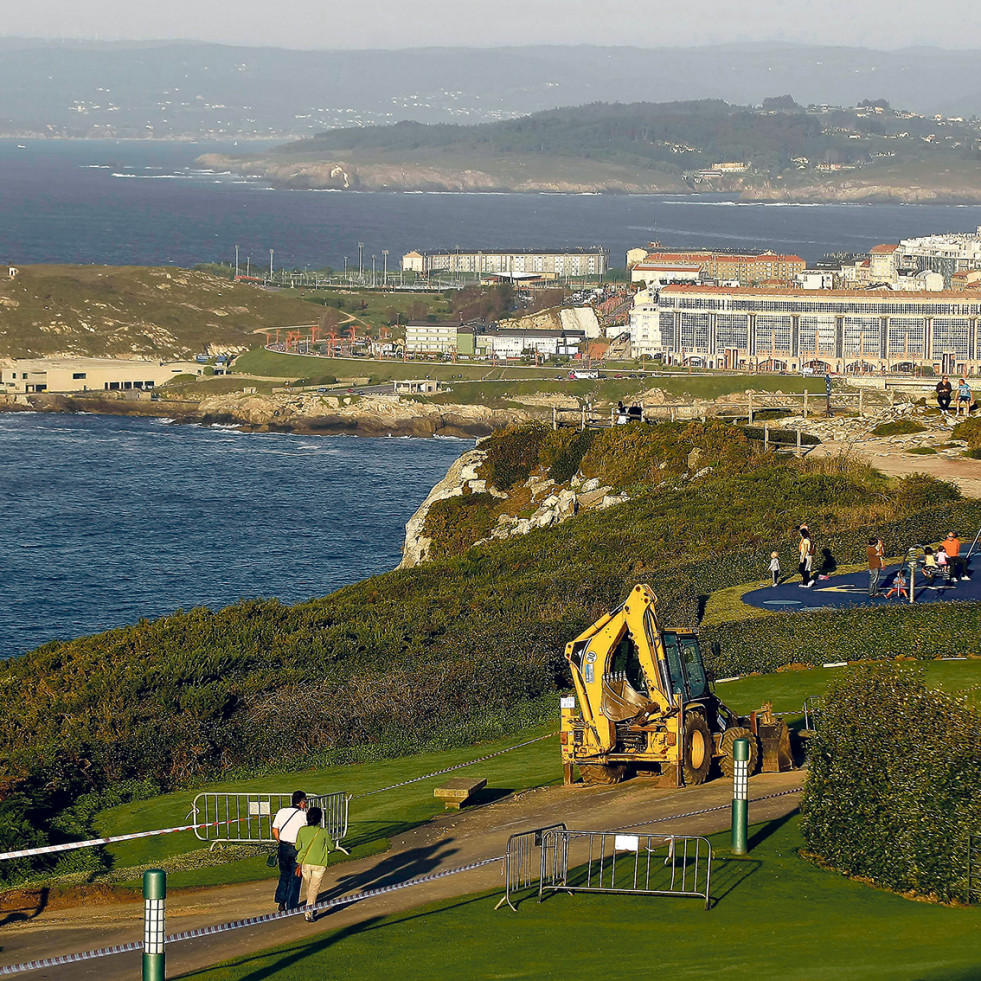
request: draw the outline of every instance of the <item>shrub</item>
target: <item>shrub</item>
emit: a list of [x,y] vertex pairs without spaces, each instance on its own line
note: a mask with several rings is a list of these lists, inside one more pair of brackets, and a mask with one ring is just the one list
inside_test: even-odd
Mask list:
[[967,897],[965,850],[967,834],[978,833],[981,810],[981,714],[958,696],[926,688],[920,672],[889,665],[862,667],[831,686],[824,701],[817,730],[808,751],[809,773],[802,800],[802,832],[809,847],[824,862],[848,875],[864,877],[897,892],[911,892],[944,900]]
[[964,451],[963,456],[972,459],[981,459],[981,447],[977,447]]
[[487,537],[493,529],[496,522],[494,515],[495,498],[487,492],[453,497],[437,501],[429,508],[424,525],[423,533],[432,540],[432,558],[463,553],[477,541]]
[[878,425],[871,431],[873,435],[885,437],[898,435],[913,434],[927,431],[926,427],[912,419],[900,419]]
[[579,470],[584,457],[593,443],[597,431],[588,429],[583,431],[559,430],[552,433],[543,445],[543,462],[550,477],[558,483],[568,483]]
[[518,483],[524,482],[539,464],[542,445],[550,432],[544,425],[534,423],[526,425],[509,427],[484,442],[482,446],[487,455],[481,467],[481,475],[500,490],[505,491]]
[[971,419],[967,419],[955,425],[952,431],[952,435],[957,439],[965,441],[971,449],[981,448],[981,418],[975,418]]
[[914,455],[934,455],[938,452],[934,447],[915,447],[908,450],[907,453]]

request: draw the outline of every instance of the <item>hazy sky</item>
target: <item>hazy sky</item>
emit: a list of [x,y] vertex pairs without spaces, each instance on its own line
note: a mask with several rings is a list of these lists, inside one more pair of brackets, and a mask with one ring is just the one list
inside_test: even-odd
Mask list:
[[382,48],[441,45],[630,44],[641,47],[680,46],[754,40],[780,40],[889,49],[919,44],[950,48],[981,48],[981,4],[967,0],[934,0],[929,5],[911,0],[826,0],[806,4],[798,0],[705,0],[683,3],[660,0],[501,0],[476,4],[458,0],[293,0],[281,4],[251,0],[167,0],[161,3],[134,0],[32,0],[28,3],[5,3],[0,35],[23,37],[126,39],[184,38],[240,44],[309,48]]

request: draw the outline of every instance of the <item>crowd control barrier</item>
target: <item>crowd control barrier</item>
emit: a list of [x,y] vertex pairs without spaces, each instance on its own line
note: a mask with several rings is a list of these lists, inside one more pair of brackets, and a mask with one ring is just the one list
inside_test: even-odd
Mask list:
[[[229,843],[262,845],[276,843],[272,833],[273,820],[279,808],[291,806],[291,793],[236,793],[204,792],[195,796],[188,821],[196,825],[194,832],[199,840],[210,842],[213,849],[216,845]],[[336,843],[341,841],[347,833],[348,825],[349,796],[341,791],[329,794],[308,796],[308,806],[318,806],[324,810],[321,824]]]
[[581,892],[703,898],[707,910],[711,904],[712,847],[707,838],[687,835],[551,830],[544,834],[541,845],[542,855],[539,902],[547,892]]
[[505,904],[513,910],[517,911],[511,900],[516,893],[530,888],[540,882],[542,863],[542,840],[545,833],[552,830],[566,830],[565,823],[557,823],[549,826],[511,835],[507,842],[504,871],[505,879],[505,893],[494,909],[498,909]]

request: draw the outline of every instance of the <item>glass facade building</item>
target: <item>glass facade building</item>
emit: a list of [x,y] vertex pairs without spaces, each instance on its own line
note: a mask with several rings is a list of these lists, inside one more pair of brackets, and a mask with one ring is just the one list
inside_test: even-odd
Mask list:
[[657,329],[649,331],[641,345],[635,344],[634,356],[660,357],[669,362],[724,368],[769,368],[797,370],[807,366],[839,372],[877,370],[905,370],[925,366],[950,373],[977,374],[981,368],[981,339],[979,335],[981,295],[962,291],[909,294],[883,290],[873,291],[769,289],[679,285],[662,288],[657,301]]

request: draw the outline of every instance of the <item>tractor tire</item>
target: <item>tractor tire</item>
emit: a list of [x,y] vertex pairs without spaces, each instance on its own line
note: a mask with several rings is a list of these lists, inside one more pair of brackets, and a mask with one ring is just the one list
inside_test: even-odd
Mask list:
[[602,764],[598,763],[588,764],[580,763],[579,768],[583,783],[591,785],[612,785],[620,783],[625,777],[627,772],[627,764]]
[[722,755],[719,761],[720,768],[724,776],[731,778],[734,774],[733,743],[740,738],[747,738],[749,745],[748,775],[752,775],[757,771],[759,764],[759,740],[748,728],[733,726],[726,730],[720,741],[719,748]]
[[686,787],[704,783],[709,776],[713,755],[713,742],[707,721],[700,712],[690,712],[685,715],[683,739],[683,761],[682,770]]

